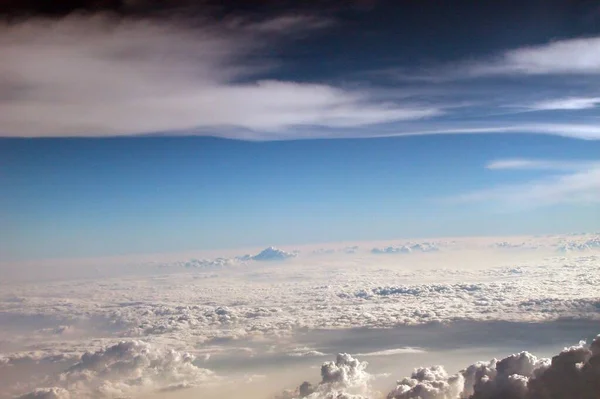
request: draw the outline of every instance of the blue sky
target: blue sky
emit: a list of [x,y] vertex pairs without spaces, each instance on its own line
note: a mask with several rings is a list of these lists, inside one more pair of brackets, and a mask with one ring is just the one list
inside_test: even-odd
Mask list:
[[[0,200],[6,233],[3,254],[9,258],[89,256],[308,243],[347,240],[362,240],[459,235],[533,234],[597,230],[598,203],[583,201],[569,204],[570,195],[579,195],[582,191],[566,192],[554,203],[544,204],[535,196],[528,198],[526,193],[550,175],[572,176],[575,172],[568,169],[568,161],[594,159],[600,151],[599,143],[551,136],[505,135],[420,136],[401,138],[252,142],[200,137],[166,137],[99,139],[5,140],[2,144],[4,194]],[[488,169],[493,160],[548,159],[566,166],[567,170]],[[507,190],[492,198],[467,199],[460,196],[521,184],[527,187],[516,195]]]
[[484,5],[466,2],[450,10],[444,5],[426,8],[381,1],[368,7],[333,9],[326,13],[286,8],[279,14],[240,13],[194,25],[187,20],[69,16],[65,18],[1,26],[0,52],[8,55],[0,70],[7,79],[0,81],[0,108],[1,260],[78,257],[336,241],[460,235],[535,234],[598,230],[600,218],[600,89],[600,39],[597,24],[600,12],[567,2],[550,2],[551,6]]

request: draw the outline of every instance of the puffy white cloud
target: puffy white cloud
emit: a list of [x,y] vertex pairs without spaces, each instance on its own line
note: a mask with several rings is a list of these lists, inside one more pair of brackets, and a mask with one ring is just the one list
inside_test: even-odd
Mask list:
[[321,370],[321,374],[322,380],[318,385],[314,386],[308,382],[304,382],[294,391],[285,393],[282,398],[296,399],[297,398],[320,399],[355,399],[368,398],[371,393],[370,383],[372,376],[366,372],[367,363],[359,361],[348,354],[341,353],[337,355],[336,360],[323,363]]
[[495,374],[480,376],[474,385],[472,399],[490,399],[497,398],[534,399],[593,398],[600,392],[600,357],[596,350],[600,342],[600,335],[589,346],[582,344],[566,349],[551,359],[538,359],[534,356],[526,352],[511,356],[495,363]]
[[408,399],[412,398],[419,399],[453,399],[458,398],[463,389],[464,383],[464,378],[460,374],[449,377],[442,366],[436,366],[428,368],[420,368],[414,371],[410,378],[405,378],[399,381],[395,389],[388,394],[387,399]]
[[[395,388],[387,394],[387,399],[548,399],[597,398],[600,388],[600,334],[589,346],[584,343],[566,349],[551,359],[539,359],[528,351],[511,355],[501,360],[493,359],[489,362],[478,362],[450,376],[442,366],[422,367],[415,369],[411,376],[398,381]],[[346,354],[339,354],[335,362],[327,362],[321,367],[322,380],[316,387],[306,382],[294,391],[285,393],[284,398],[329,398],[380,397],[370,386],[371,376],[366,371],[366,363],[362,363]],[[352,396],[357,394],[365,396]]]
[[[115,398],[163,390],[171,390],[192,387],[214,378],[212,371],[196,367],[193,355],[169,349],[162,349],[143,341],[131,340],[120,342],[97,351],[84,353],[80,358],[69,366],[45,378],[55,386],[51,388],[36,389],[22,396],[23,399],[43,398],[48,399],[67,399],[71,397],[98,397]],[[37,361],[52,361],[42,358]]]

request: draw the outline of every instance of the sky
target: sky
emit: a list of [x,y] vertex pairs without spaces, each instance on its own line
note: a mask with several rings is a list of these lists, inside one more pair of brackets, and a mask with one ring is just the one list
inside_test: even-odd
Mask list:
[[360,240],[471,235],[540,234],[598,231],[600,224],[600,89],[600,8],[591,1],[499,2],[458,1],[450,3],[401,1],[318,2],[299,8],[290,2],[159,2],[146,1],[87,4],[83,1],[55,7],[9,1],[0,28],[0,203],[0,261],[81,257]]

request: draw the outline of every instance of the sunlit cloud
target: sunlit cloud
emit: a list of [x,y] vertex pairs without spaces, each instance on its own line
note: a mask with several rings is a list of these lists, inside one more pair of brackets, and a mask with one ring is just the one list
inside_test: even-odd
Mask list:
[[301,17],[284,17],[258,22],[239,21],[224,27],[208,23],[199,28],[148,21],[117,20],[98,16],[94,17],[71,17],[56,21],[32,20],[0,28],[0,50],[5,61],[0,66],[2,101],[0,109],[0,134],[7,136],[103,136],[196,130],[194,134],[203,134],[203,129],[241,129],[266,132],[275,131],[283,132],[294,126],[353,127],[403,120],[428,118],[442,113],[437,107],[374,101],[366,93],[346,90],[326,84],[257,79],[255,75],[269,70],[273,65],[264,49],[280,36],[302,28],[305,32],[325,27],[328,22],[317,18]]

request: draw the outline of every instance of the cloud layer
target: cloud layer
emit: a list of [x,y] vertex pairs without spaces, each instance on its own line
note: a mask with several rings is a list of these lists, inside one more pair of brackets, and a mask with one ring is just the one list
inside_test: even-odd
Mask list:
[[[597,140],[600,136],[598,120],[584,114],[599,104],[592,80],[600,71],[600,37],[566,39],[535,46],[526,46],[480,57],[480,61],[443,66],[429,74],[417,65],[397,66],[408,71],[409,81],[423,75],[421,87],[377,80],[360,71],[351,71],[352,80],[342,70],[335,84],[330,80],[310,81],[298,76],[282,78],[286,61],[276,57],[278,47],[294,45],[299,38],[325,31],[344,22],[301,13],[275,16],[261,20],[233,16],[217,23],[204,19],[165,18],[161,20],[99,15],[70,15],[61,19],[32,19],[0,25],[0,50],[7,60],[0,65],[0,137],[84,136],[95,137],[148,134],[204,135],[255,140],[279,140],[305,138],[369,137],[442,134],[525,133],[546,134]],[[540,90],[525,90],[520,86],[503,85],[499,91],[497,79],[517,79]],[[562,83],[531,80],[560,74]],[[563,119],[570,112],[578,112],[577,122]],[[511,120],[505,116],[520,113],[529,115]],[[561,111],[561,117],[545,112],[530,111]]]
[[[584,326],[599,321],[600,240],[597,234],[562,236],[437,240],[358,244],[339,243],[331,247],[332,251],[266,249],[268,254],[278,254],[274,261],[262,262],[251,256],[154,263],[144,273],[110,278],[24,283],[3,283],[0,292],[0,371],[1,399],[30,394],[30,398],[99,397],[113,398],[167,390],[176,390],[219,383],[224,362],[229,361],[236,367],[261,357],[274,362],[309,362],[340,350],[312,336],[329,330],[335,337],[354,331],[398,328],[423,333],[432,325],[459,335],[462,328],[517,323],[527,325],[568,319]],[[372,398],[365,365],[355,358],[377,359],[398,356],[424,356],[435,352],[437,344],[418,341],[376,343],[357,344],[344,350],[355,354],[338,358],[323,369],[321,384],[304,385],[303,392],[313,398],[349,395]],[[396,392],[424,392],[421,386],[429,384],[440,392],[454,392],[459,380],[441,369],[427,369],[414,374]],[[438,249],[432,252],[417,250],[405,254],[393,251],[388,255],[372,254],[372,248],[431,248]]]

